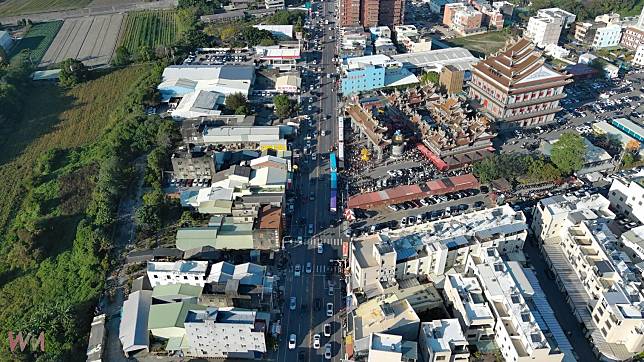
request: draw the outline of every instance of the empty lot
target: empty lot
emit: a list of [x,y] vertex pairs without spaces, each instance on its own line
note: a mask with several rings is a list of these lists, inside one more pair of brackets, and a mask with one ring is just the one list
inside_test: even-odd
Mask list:
[[66,59],[71,58],[78,59],[88,66],[96,66],[108,64],[111,58],[115,48],[124,14],[113,14],[89,17],[77,18],[65,20],[64,24],[43,58],[40,66],[45,67],[58,63]]

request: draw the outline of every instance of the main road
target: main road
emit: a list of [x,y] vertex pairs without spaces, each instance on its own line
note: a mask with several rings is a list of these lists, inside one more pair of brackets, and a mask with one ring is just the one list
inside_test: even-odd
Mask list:
[[[336,5],[331,1],[314,3],[315,10],[321,10],[323,35],[321,52],[313,53],[322,69],[321,79],[314,86],[318,101],[310,113],[311,121],[307,127],[302,127],[299,137],[295,143],[304,146],[304,135],[315,130],[317,136],[311,143],[311,152],[316,154],[315,160],[309,155],[304,157],[300,163],[300,170],[294,181],[298,196],[294,212],[291,233],[295,240],[302,236],[303,244],[294,243],[287,246],[291,266],[286,274],[284,315],[282,321],[282,331],[277,360],[287,362],[302,360],[307,361],[319,361],[324,359],[325,345],[330,343],[332,360],[339,361],[344,358],[341,311],[344,305],[345,286],[340,275],[340,266],[334,261],[342,258],[342,243],[339,228],[333,225],[340,215],[330,212],[330,179],[329,152],[338,143],[338,109],[336,81],[336,66],[333,61],[336,53],[336,27],[333,15]],[[296,349],[288,349],[288,339],[291,334],[296,334]],[[321,338],[320,349],[313,349],[313,337],[317,333]],[[330,324],[332,333],[330,337],[324,337],[324,324]],[[296,310],[289,310],[289,298],[296,297]],[[327,316],[327,303],[333,304],[333,316]],[[302,270],[300,276],[295,276],[294,269],[299,264]],[[318,243],[324,244],[322,253],[318,253]],[[306,272],[306,263],[311,263],[311,273]],[[318,298],[320,309],[315,307]],[[324,20],[329,20],[329,25],[324,24]],[[313,233],[309,234],[309,228],[313,228]],[[328,79],[327,74],[333,75]]]

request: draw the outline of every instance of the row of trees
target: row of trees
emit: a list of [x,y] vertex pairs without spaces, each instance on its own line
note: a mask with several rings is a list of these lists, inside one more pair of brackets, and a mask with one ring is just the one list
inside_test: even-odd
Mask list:
[[22,111],[24,97],[26,94],[30,80],[29,75],[33,72],[29,62],[26,53],[21,53],[14,57],[12,62],[8,64],[0,63],[0,127],[6,122],[18,121],[16,116]]
[[479,178],[484,183],[500,178],[527,183],[536,183],[556,180],[564,176],[569,176],[583,167],[586,154],[586,147],[582,137],[573,133],[564,133],[553,146],[549,160],[540,156],[517,154],[499,154],[484,159],[474,165],[474,172]]
[[597,16],[602,14],[614,12],[621,14],[623,16],[639,14],[642,8],[641,2],[637,0],[616,0],[612,1],[600,0],[578,1],[579,0],[533,0],[529,2],[522,0],[513,0],[514,4],[525,5],[530,4],[530,9],[534,12],[539,9],[557,7],[563,9],[576,15],[577,21],[582,20],[593,19]]

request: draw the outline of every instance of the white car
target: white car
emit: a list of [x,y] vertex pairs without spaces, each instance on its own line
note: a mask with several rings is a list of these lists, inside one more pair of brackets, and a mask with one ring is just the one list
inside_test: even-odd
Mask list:
[[294,271],[294,275],[295,277],[299,277],[301,274],[301,266],[302,265],[298,264],[296,265],[295,266]]
[[311,262],[307,262],[305,267],[305,271],[308,275],[309,274],[312,272],[312,266]]
[[327,323],[324,326],[324,336],[326,337],[330,337],[331,335],[331,324]]
[[324,355],[325,359],[330,360],[332,357],[332,347],[330,343],[327,343],[325,346],[325,351]]
[[315,334],[313,337],[313,348],[315,349],[319,349],[320,347],[320,336],[319,334]]
[[323,249],[324,251],[323,244],[320,242],[317,246],[317,253],[319,254],[323,254]]
[[334,291],[333,287],[330,287],[328,293],[329,296],[333,296],[334,295]]
[[327,303],[326,307],[326,313],[327,317],[332,317],[334,313],[333,303]]
[[290,334],[288,342],[288,348],[291,350],[295,349],[296,345],[296,335],[294,334]]

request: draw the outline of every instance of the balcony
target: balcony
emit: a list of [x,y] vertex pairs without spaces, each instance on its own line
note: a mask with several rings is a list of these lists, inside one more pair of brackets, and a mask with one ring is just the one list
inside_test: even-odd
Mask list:
[[537,117],[551,114],[556,113],[562,110],[563,108],[559,106],[556,107],[542,110],[541,111],[525,113],[520,114],[503,118],[503,120],[509,122],[516,121],[528,118]]
[[509,103],[507,106],[507,108],[511,109],[539,104],[547,102],[555,101],[560,100],[566,97],[566,94],[562,92],[562,93],[554,95],[534,98],[527,100],[519,101],[521,102]]

